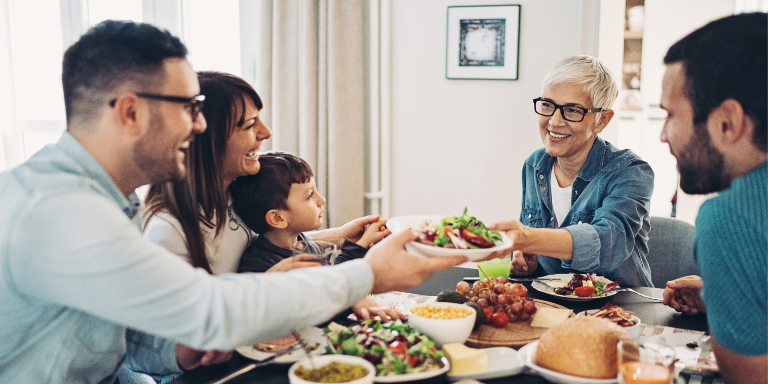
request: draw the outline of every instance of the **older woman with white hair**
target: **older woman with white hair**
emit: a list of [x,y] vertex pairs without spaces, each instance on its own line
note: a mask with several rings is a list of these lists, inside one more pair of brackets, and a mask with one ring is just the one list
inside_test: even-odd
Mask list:
[[544,148],[535,151],[525,162],[523,169],[523,195],[520,219],[496,223],[492,227],[499,230],[505,230],[513,241],[513,274],[595,273],[631,285],[652,286],[650,268],[647,262],[650,200],[653,189],[654,175],[650,166],[630,150],[620,150],[598,136],[614,116],[614,111],[610,109],[618,95],[618,87],[611,72],[597,59],[587,56],[571,56],[556,64],[543,80],[541,96],[533,100]]

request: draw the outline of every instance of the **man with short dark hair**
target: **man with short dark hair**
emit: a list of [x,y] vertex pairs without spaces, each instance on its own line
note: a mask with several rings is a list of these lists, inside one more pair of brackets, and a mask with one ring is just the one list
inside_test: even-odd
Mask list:
[[201,350],[228,349],[281,337],[297,329],[324,321],[372,293],[403,290],[421,283],[434,272],[465,262],[465,257],[421,259],[406,252],[403,245],[416,237],[409,231],[387,238],[364,258],[332,267],[306,269],[280,274],[247,274],[212,276],[202,270],[196,270],[179,257],[142,239],[137,187],[183,176],[188,143],[207,128],[200,110],[203,100],[196,74],[187,60],[185,46],[169,33],[149,25],[130,22],[106,21],[92,28],[64,54],[63,77],[68,127],[59,142],[38,152],[25,163],[0,175],[0,383],[111,383],[126,354],[125,334],[128,327],[177,341]]
[[667,67],[662,86],[661,107],[669,113],[660,137],[677,159],[681,189],[690,194],[720,193],[701,206],[696,222],[695,254],[702,276],[688,276],[667,283],[664,295],[664,303],[686,314],[707,313],[714,351],[723,378],[729,383],[766,383],[768,366],[768,219],[768,141],[767,134],[768,82],[766,74],[768,67],[768,14],[759,13],[735,15],[714,21],[688,35],[670,48],[664,60]]

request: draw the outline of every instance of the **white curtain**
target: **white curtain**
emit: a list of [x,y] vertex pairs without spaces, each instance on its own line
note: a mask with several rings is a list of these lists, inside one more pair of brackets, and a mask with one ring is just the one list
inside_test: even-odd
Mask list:
[[256,64],[258,91],[265,104],[262,115],[273,131],[272,148],[293,153],[304,159],[312,166],[319,192],[327,198],[325,219],[328,226],[337,227],[364,214],[364,106],[362,0],[266,0],[261,2],[259,17],[260,50]]

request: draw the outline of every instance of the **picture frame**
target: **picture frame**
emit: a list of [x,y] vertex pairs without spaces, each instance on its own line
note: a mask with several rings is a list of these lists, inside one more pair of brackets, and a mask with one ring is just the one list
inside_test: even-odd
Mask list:
[[521,5],[483,5],[481,6],[448,6],[447,11],[446,70],[446,78],[458,80],[467,79],[494,80],[518,80],[520,19]]

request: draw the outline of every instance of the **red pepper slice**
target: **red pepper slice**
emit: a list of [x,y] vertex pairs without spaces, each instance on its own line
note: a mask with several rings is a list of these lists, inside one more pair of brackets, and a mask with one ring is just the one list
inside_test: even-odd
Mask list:
[[469,242],[481,248],[490,248],[494,246],[494,244],[488,241],[481,236],[476,234],[469,231],[466,227],[462,226],[460,230],[461,235],[465,241]]
[[392,352],[396,354],[404,355],[408,352],[408,347],[406,343],[401,342],[397,341],[393,341],[389,346],[389,348]]
[[580,287],[575,288],[575,292],[577,296],[582,297],[591,297],[595,290],[595,288],[591,286],[582,286]]

